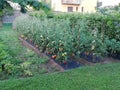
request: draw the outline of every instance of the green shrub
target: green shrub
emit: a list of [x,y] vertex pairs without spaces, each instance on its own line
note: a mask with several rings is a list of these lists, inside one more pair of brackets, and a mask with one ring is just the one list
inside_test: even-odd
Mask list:
[[[11,68],[8,68],[10,66],[10,67],[14,65],[12,65],[10,60],[12,57],[9,55],[9,53],[7,52],[7,47],[5,45],[0,43],[0,67],[3,73],[3,71],[7,72],[7,73],[11,73]],[[11,66],[10,65],[11,65]]]
[[19,63],[15,63],[17,62],[13,59],[16,59],[14,58],[9,54],[9,50],[7,46],[3,43],[0,43],[0,73],[5,73],[5,77],[7,73],[8,77],[9,75],[13,75],[19,72],[20,68],[18,64]]

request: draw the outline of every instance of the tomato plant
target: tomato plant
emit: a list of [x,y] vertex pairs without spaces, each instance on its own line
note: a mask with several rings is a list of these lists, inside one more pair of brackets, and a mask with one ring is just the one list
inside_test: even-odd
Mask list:
[[[20,19],[22,20],[17,21],[17,29],[18,33],[22,35],[21,37],[25,37],[25,39],[29,39],[30,42],[33,41],[35,46],[40,49],[41,52],[47,52],[52,55],[52,58],[55,59],[65,61],[70,57],[73,56],[77,56],[79,57],[82,52],[86,52],[86,55],[88,55],[92,53],[97,56],[103,56],[110,52],[115,52],[120,51],[120,49],[115,49],[118,48],[120,46],[119,35],[120,37],[119,30],[119,20],[115,19],[117,18],[112,18],[108,16],[99,14],[86,14],[82,15],[72,14],[67,14],[65,15],[56,15],[52,18],[43,18],[41,19],[37,17],[37,18],[32,16],[25,19]],[[115,46],[113,45],[114,43],[115,45]]]

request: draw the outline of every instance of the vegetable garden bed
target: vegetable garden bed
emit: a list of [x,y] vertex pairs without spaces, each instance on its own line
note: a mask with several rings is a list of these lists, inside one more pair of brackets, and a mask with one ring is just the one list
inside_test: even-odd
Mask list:
[[67,58],[69,59],[63,62],[60,61],[55,59],[55,56],[53,59],[53,55],[49,53],[41,53],[38,47],[36,47],[36,46],[33,42],[29,42],[31,41],[27,39],[27,41],[25,38],[19,37],[20,41],[22,41],[22,45],[23,45],[32,50],[37,54],[44,58],[47,57],[48,57],[49,61],[48,63],[50,64],[47,64],[55,68],[60,71],[62,71],[70,69],[77,68],[83,66],[90,65],[94,65],[98,63],[103,64],[116,62],[120,62],[119,60],[111,58],[112,57],[99,58],[101,57],[95,57],[95,62],[93,62],[93,56],[86,55],[85,53],[81,53],[81,58],[78,58],[74,56],[75,57]]
[[[63,66],[64,69],[68,69],[69,66],[66,65],[70,65],[71,66],[70,68],[74,67],[74,66],[78,67],[83,65],[85,65],[78,62],[81,62],[83,59],[85,62],[89,62],[92,65],[96,64],[94,63],[99,63],[104,62],[104,57],[108,56],[109,54],[111,55],[120,51],[120,44],[119,37],[119,33],[117,30],[118,28],[113,26],[112,28],[111,25],[111,21],[108,20],[111,18],[103,15],[97,15],[97,13],[93,19],[93,16],[91,15],[85,16],[80,15],[80,18],[77,20],[76,16],[70,17],[72,16],[68,16],[68,18],[50,18],[52,19],[44,18],[28,17],[23,19],[23,18],[18,19],[16,28],[17,31],[19,36],[31,44],[38,49],[39,52],[44,53],[54,60],[57,64],[58,63]],[[116,33],[116,36],[111,33],[113,32],[113,30],[114,28],[114,34]],[[71,63],[72,63],[76,64],[72,66]],[[72,58],[77,58],[77,60]],[[115,24],[116,26],[119,24]],[[103,21],[100,20],[103,19]],[[116,21],[117,23],[119,22],[117,21]]]
[[[41,53],[37,47],[34,47],[36,46],[32,43],[28,42],[28,40],[24,40],[23,38],[19,37],[20,41],[22,41],[22,45],[23,45],[32,50],[37,54],[40,55],[40,56],[46,58],[44,57],[48,57],[49,61],[49,62],[51,65],[52,66],[56,66],[54,67],[61,71],[68,69],[70,69],[82,66],[86,63],[84,63],[78,62],[77,63],[75,59],[73,59],[69,58],[69,60],[65,62],[62,63],[62,62],[55,60],[56,59],[51,57],[53,56],[47,53]],[[87,65],[89,65],[88,63]]]

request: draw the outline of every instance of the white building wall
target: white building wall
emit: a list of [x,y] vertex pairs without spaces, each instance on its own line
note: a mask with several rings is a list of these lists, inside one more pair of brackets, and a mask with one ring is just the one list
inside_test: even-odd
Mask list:
[[51,0],[51,5],[53,10],[56,11],[62,11],[61,8],[62,10],[62,5],[61,0]]
[[[86,13],[89,12],[87,13],[96,12],[96,10],[95,9],[97,5],[97,0],[82,0],[81,3],[80,8],[84,7],[82,8],[84,8],[84,12]],[[81,12],[81,11],[80,10],[80,12]]]

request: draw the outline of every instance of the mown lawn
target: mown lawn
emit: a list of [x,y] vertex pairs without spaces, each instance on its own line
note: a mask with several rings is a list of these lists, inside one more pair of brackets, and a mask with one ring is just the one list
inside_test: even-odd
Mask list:
[[[9,80],[0,81],[0,90],[120,90],[120,63],[115,63],[111,64],[99,65],[83,67],[76,69],[63,72],[54,73],[50,74],[36,74],[35,76],[27,78],[15,79],[16,78],[7,79]],[[18,57],[19,55],[19,52],[24,52],[26,49],[20,46],[20,43],[14,43],[19,41],[18,40],[16,37],[16,33],[11,30],[10,31],[11,27],[7,26],[9,27],[6,27],[2,30],[1,28],[0,33],[1,31],[0,36],[9,47],[13,54],[18,55],[17,57],[17,58],[21,59]],[[25,53],[21,54],[24,55],[24,54]],[[10,41],[9,43],[7,42]],[[16,48],[17,45],[17,50]],[[12,46],[13,44],[13,48]]]
[[100,65],[84,67],[76,69],[63,72],[56,73],[43,75],[39,75],[31,78],[15,79],[3,81],[0,82],[0,90],[120,90],[120,63],[112,63],[114,64]]

